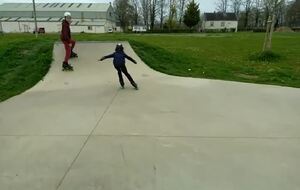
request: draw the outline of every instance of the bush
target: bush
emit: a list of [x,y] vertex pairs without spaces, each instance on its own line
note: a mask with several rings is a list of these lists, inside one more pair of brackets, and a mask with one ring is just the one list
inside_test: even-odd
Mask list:
[[257,28],[253,29],[253,32],[257,32],[258,33],[262,32],[265,33],[266,31],[266,29],[264,28]]
[[194,29],[193,30],[187,29],[172,29],[170,30],[167,29],[163,30],[150,30],[146,32],[149,33],[195,33],[198,31]]
[[264,52],[255,53],[250,55],[249,60],[253,61],[268,62],[274,62],[279,61],[282,57],[278,54],[272,51],[262,51]]

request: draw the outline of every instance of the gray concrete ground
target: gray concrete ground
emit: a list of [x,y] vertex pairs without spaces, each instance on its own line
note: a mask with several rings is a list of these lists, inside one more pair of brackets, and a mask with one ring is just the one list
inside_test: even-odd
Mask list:
[[175,77],[156,72],[146,66],[137,56],[128,44],[124,43],[126,52],[138,60],[138,65],[127,63],[129,71],[140,86],[140,90],[136,91],[127,83],[126,90],[119,89],[117,76],[110,59],[100,63],[95,60],[113,51],[115,43],[78,43],[76,49],[80,57],[71,61],[75,68],[75,72],[61,72],[61,65],[64,52],[62,44],[55,44],[53,65],[45,79],[31,89],[0,104],[0,190],[159,190],[300,190],[300,89],[212,80]]

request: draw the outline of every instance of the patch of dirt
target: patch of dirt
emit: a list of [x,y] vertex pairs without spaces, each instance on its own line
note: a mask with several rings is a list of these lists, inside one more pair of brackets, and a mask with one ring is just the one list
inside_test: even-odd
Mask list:
[[23,50],[19,53],[22,55],[29,55],[30,54],[30,50]]
[[289,27],[280,27],[276,29],[276,32],[295,32]]
[[258,79],[259,77],[255,75],[239,74],[237,74],[237,76],[242,78],[249,79]]

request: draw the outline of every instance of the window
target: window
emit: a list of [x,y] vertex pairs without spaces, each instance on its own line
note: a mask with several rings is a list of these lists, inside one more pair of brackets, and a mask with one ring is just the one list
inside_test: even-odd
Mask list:
[[88,30],[93,30],[93,27],[92,26],[88,26]]
[[225,22],[223,22],[225,21],[221,22],[221,27],[225,27]]
[[212,27],[214,26],[214,22],[212,20],[210,23],[211,28]]

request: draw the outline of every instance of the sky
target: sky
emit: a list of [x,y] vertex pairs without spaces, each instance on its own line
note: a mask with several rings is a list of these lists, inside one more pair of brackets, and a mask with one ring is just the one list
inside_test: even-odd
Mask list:
[[[35,0],[36,3],[74,3],[104,3],[113,2],[113,0],[61,0],[63,1],[57,0]],[[218,1],[216,0],[196,0],[196,2],[200,3],[200,10],[202,13],[205,12],[213,12],[215,9],[215,1]],[[33,1],[29,0],[0,0],[0,4],[5,3],[30,3]]]

